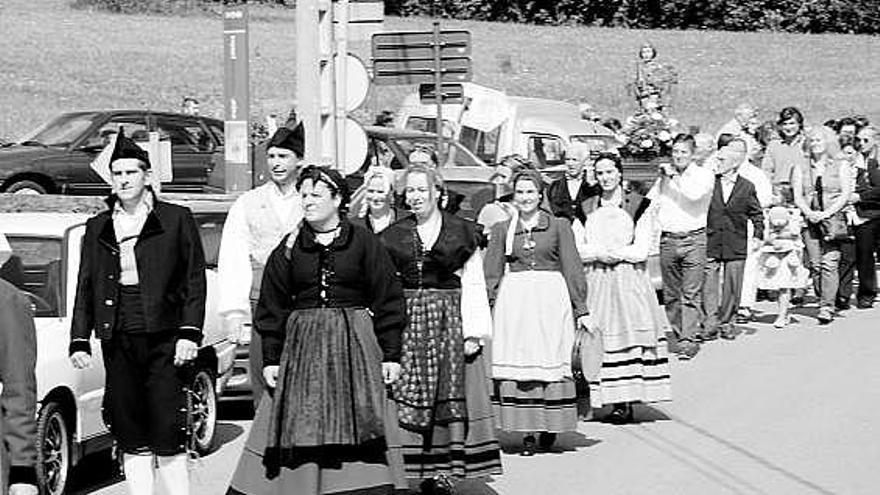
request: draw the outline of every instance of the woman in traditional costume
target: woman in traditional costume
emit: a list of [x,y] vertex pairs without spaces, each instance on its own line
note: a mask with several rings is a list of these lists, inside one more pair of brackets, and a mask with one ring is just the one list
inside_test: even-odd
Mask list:
[[593,324],[601,332],[604,351],[598,380],[589,383],[591,405],[597,408],[612,404],[609,421],[620,424],[634,421],[633,404],[666,401],[671,400],[667,345],[665,334],[670,327],[665,313],[659,304],[646,267],[646,262],[656,232],[651,202],[634,192],[625,192],[622,186],[622,165],[618,155],[602,153],[596,160],[595,168],[601,194],[589,199],[584,205],[586,220],[583,234],[578,236],[578,249],[584,262],[588,288],[588,306],[593,309]]
[[[490,301],[494,301],[494,327],[492,357],[492,370],[494,381],[493,401],[502,430],[524,432],[522,455],[532,455],[538,446],[545,450],[553,446],[558,432],[576,431],[577,421],[576,387],[572,377],[571,357],[576,321],[583,326],[588,324],[586,283],[569,221],[539,209],[542,199],[544,183],[539,173],[533,170],[523,170],[513,177],[513,203],[516,208],[513,218],[493,225],[484,265]],[[534,433],[540,433],[538,442]]]
[[264,375],[273,397],[260,404],[230,488],[229,494],[389,494],[406,488],[398,445],[396,418],[386,398],[386,387],[398,378],[400,371],[401,334],[406,322],[403,291],[387,253],[377,238],[363,227],[353,226],[344,216],[349,196],[347,185],[339,173],[324,166],[304,168],[296,184],[301,194],[305,220],[298,230],[284,238],[268,259],[255,318],[256,327],[262,336]]
[[440,210],[438,204],[443,188],[442,177],[434,168],[413,165],[403,175],[405,201],[413,212],[382,232],[381,238],[389,251],[405,289],[408,323],[403,335],[402,374],[394,389],[394,398],[398,406],[406,475],[426,493],[441,493],[452,490],[455,479],[481,477],[501,473],[500,450],[495,433],[482,348],[484,341],[491,333],[491,319],[483,276],[476,224]]

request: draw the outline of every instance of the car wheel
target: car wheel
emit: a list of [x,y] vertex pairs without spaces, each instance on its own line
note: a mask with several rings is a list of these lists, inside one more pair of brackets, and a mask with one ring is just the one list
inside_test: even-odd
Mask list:
[[46,188],[42,185],[34,181],[28,180],[19,180],[9,185],[4,192],[21,195],[33,195],[46,194],[47,192]]
[[60,404],[53,401],[42,408],[38,416],[37,429],[37,463],[36,467],[38,483],[41,488],[41,493],[48,495],[60,495],[65,492],[71,467],[71,432]]
[[216,427],[217,411],[217,397],[214,378],[208,370],[200,368],[193,379],[190,390],[190,413],[192,444],[199,454],[204,455],[210,452],[213,445]]

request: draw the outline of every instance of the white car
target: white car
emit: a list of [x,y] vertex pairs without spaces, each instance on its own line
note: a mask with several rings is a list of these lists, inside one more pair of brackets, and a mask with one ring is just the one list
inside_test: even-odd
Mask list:
[[[33,304],[37,334],[38,356],[36,372],[38,400],[38,477],[44,493],[55,495],[64,493],[71,469],[84,455],[112,447],[112,441],[102,419],[102,404],[105,376],[99,339],[92,337],[93,365],[87,370],[75,370],[68,359],[69,334],[75,296],[81,244],[89,214],[36,212],[31,213],[0,213],[0,230],[6,237],[13,251],[12,257],[0,269],[0,276],[23,290]],[[217,411],[217,399],[230,375],[236,346],[227,338],[216,310],[217,288],[216,270],[210,264],[217,256],[210,251],[217,249],[224,211],[211,213],[196,212],[209,265],[207,272],[207,300],[204,341],[195,364],[188,402],[191,406],[192,445],[201,453],[209,452],[213,444]]]

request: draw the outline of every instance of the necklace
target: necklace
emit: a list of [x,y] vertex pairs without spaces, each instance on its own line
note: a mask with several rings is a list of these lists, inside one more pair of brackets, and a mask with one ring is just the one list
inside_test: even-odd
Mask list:
[[312,227],[312,230],[317,234],[324,234],[331,233],[336,231],[340,229],[341,224],[337,224],[336,226],[330,229],[324,230],[320,230],[316,228]]

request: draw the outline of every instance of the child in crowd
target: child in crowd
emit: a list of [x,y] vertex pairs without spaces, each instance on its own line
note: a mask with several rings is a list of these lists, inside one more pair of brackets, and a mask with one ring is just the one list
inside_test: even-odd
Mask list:
[[788,313],[792,291],[806,286],[809,272],[803,265],[802,255],[804,247],[801,237],[802,223],[798,209],[775,206],[769,209],[767,226],[759,262],[760,270],[758,285],[759,289],[778,291],[778,300],[779,314],[773,324],[775,328],[783,328],[792,321]]

